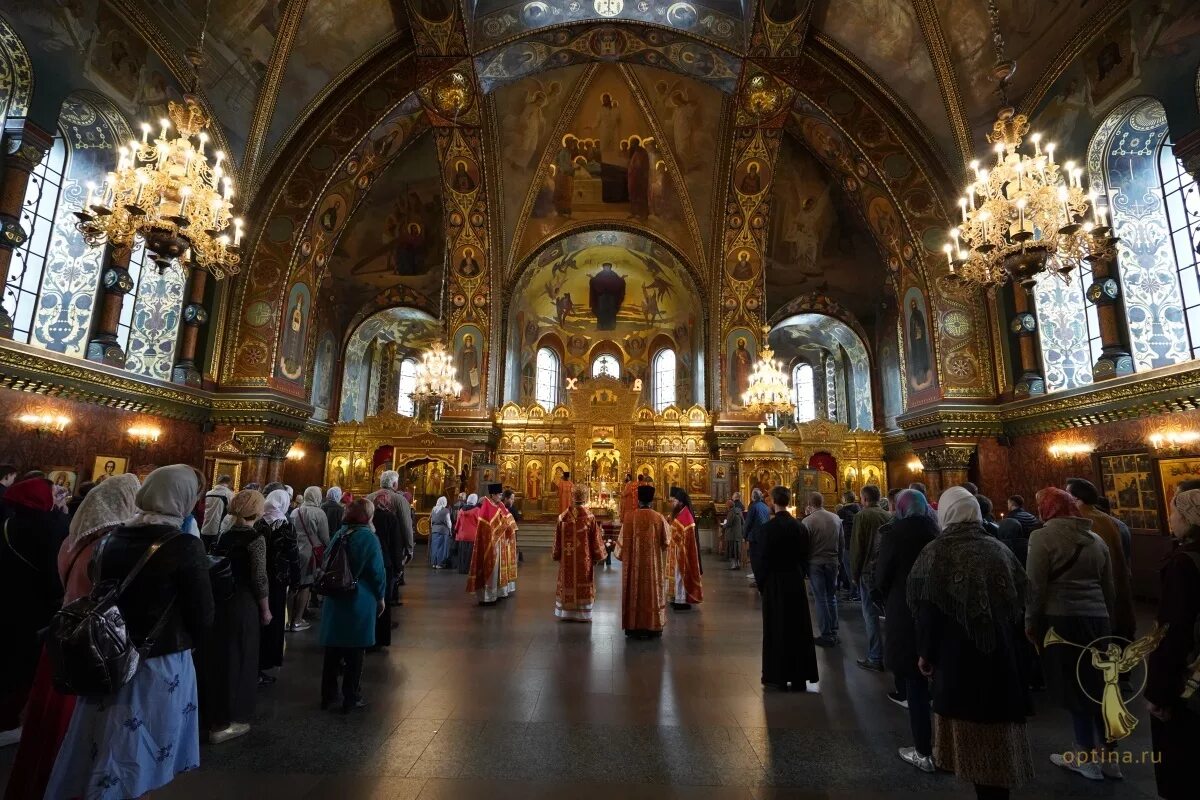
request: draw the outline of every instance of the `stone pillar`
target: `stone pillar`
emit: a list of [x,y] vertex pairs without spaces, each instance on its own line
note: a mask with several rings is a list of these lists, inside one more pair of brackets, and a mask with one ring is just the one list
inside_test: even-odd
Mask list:
[[294,433],[290,437],[272,433],[260,432],[247,432],[234,435],[234,440],[240,450],[246,457],[246,473],[243,477],[243,483],[256,482],[264,486],[268,483],[280,480],[284,460],[294,441]]
[[1045,382],[1040,360],[1040,347],[1033,281],[1025,281],[1012,284],[1015,313],[1009,324],[1010,332],[1017,338],[1017,378],[1014,383],[1013,396],[1018,399],[1045,394]]
[[968,480],[968,469],[971,458],[977,447],[972,443],[955,443],[935,446],[917,453],[924,467],[925,481],[929,499],[935,503],[942,493],[948,489],[962,484]]
[[188,291],[183,308],[176,359],[172,372],[172,383],[198,387],[202,384],[202,376],[200,370],[196,367],[195,360],[200,331],[208,319],[208,312],[203,304],[208,275],[208,271],[192,263]]
[[94,318],[85,356],[87,360],[121,368],[125,366],[125,355],[118,341],[118,330],[125,296],[134,289],[134,282],[128,270],[132,251],[130,245],[110,243],[106,248],[106,264],[101,274],[101,293],[98,313]]
[[[16,118],[6,122],[2,139],[5,165],[0,180],[0,293],[7,283],[14,250],[25,242],[30,232],[23,229],[20,218],[31,174],[53,144],[53,136],[25,119]],[[0,338],[12,338],[13,321],[6,310],[0,305]]]
[[1086,291],[1087,299],[1095,304],[1103,351],[1093,367],[1093,380],[1098,381],[1130,374],[1135,371],[1128,339],[1128,330],[1122,322],[1125,312],[1120,285],[1116,238],[1112,237],[1110,228],[1096,230],[1092,237],[1093,254],[1087,257],[1093,273],[1093,279]]

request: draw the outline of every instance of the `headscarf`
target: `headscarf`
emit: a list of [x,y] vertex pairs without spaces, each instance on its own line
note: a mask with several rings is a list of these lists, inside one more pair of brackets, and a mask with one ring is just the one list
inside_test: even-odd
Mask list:
[[284,490],[286,491],[284,486],[281,482],[273,481],[262,487],[260,491],[266,496],[267,496],[274,491],[279,490]]
[[911,570],[907,586],[907,603],[915,615],[924,601],[930,603],[961,626],[978,649],[985,654],[993,652],[999,644],[996,632],[999,627],[1017,624],[1023,619],[1027,581],[1025,571],[1007,546],[984,531],[978,502],[965,488],[955,487],[944,492],[939,502],[939,511],[945,524],[942,535],[925,546]]
[[1177,493],[1172,501],[1175,508],[1183,519],[1193,528],[1200,527],[1200,488]]
[[234,496],[229,504],[228,512],[234,519],[234,525],[251,524],[261,517],[265,507],[266,499],[258,490],[244,489]]
[[1059,517],[1080,517],[1075,498],[1064,490],[1054,487],[1047,487],[1036,493],[1035,500],[1040,518],[1045,521]]
[[326,493],[326,500],[333,502],[340,502],[343,492],[341,488],[337,486],[331,486]]
[[184,463],[157,468],[150,473],[138,491],[135,498],[138,512],[128,524],[132,527],[155,525],[169,525],[176,528],[182,528],[184,519],[193,509],[202,491],[202,483],[195,469]]
[[913,517],[928,516],[928,502],[925,496],[918,491],[911,489],[905,489],[898,494],[895,499],[895,518],[902,519]]
[[467,497],[466,504],[465,508],[473,508],[478,505],[479,499],[478,494],[472,493]]
[[302,506],[310,506],[319,508],[322,501],[322,496],[320,486],[309,486],[304,491],[302,501]]
[[262,518],[273,526],[278,522],[285,520],[289,509],[290,499],[285,489],[275,489],[266,496]]
[[284,485],[283,489],[284,488],[288,496],[289,502],[294,498],[295,492],[294,488],[290,485]]
[[84,497],[70,523],[67,544],[68,549],[74,549],[77,544],[91,533],[124,523],[136,515],[135,497],[139,488],[139,479],[132,472],[113,476],[97,485]]
[[343,505],[348,507],[354,500],[354,497],[352,493],[346,490],[341,496],[340,501]]
[[436,502],[432,512],[436,512],[447,507],[448,503],[446,496],[440,496]]
[[343,523],[348,526],[355,525],[362,526],[369,525],[373,516],[374,506],[372,502],[368,499],[363,498],[353,502],[347,510],[343,518]]
[[943,530],[957,524],[975,523],[977,525],[982,525],[982,515],[979,505],[974,496],[964,488],[955,486],[945,491],[939,499],[938,512],[938,521]]

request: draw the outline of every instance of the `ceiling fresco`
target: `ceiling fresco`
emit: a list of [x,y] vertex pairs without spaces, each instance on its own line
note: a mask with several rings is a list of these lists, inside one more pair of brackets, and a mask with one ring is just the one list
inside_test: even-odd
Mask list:
[[417,141],[379,177],[346,227],[331,258],[328,284],[336,294],[340,304],[355,310],[382,291],[402,285],[435,300],[439,295],[444,263],[443,209],[441,187],[433,136],[428,134]]

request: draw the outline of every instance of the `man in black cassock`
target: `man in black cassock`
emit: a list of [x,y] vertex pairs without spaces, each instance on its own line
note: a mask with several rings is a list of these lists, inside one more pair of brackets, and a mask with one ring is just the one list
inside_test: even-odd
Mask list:
[[612,263],[603,263],[600,272],[591,277],[589,285],[590,294],[589,303],[597,321],[599,331],[610,331],[615,329],[618,314],[625,298],[626,284],[625,278],[614,271]]
[[787,511],[791,496],[789,488],[777,486],[770,491],[774,515],[760,531],[761,560],[755,567],[756,583],[762,598],[763,639],[761,683],[781,690],[806,691],[806,682],[818,682],[817,663],[803,570],[810,554],[810,536],[806,528]]

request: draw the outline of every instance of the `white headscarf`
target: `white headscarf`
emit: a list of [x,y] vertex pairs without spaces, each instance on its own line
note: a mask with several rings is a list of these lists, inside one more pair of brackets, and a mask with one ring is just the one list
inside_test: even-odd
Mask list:
[[178,528],[182,528],[184,518],[192,511],[200,496],[202,489],[200,477],[193,467],[181,463],[158,468],[150,473],[136,495],[135,500],[138,512],[128,524],[132,526],[169,525]]
[[134,473],[125,473],[110,477],[93,488],[80,504],[70,522],[68,542],[68,549],[74,549],[77,544],[91,533],[129,521],[136,513],[135,496],[141,484]]
[[478,505],[479,499],[478,494],[473,493],[468,496],[466,501],[466,505],[470,507],[474,507]]
[[333,502],[340,502],[343,492],[341,488],[337,486],[331,486],[326,493],[326,499]]
[[265,506],[262,518],[267,522],[273,526],[278,522],[286,519],[288,508],[290,504],[290,498],[286,490],[282,489],[275,489],[266,497]]
[[435,512],[447,508],[447,498],[444,496],[440,496],[436,502],[433,511]]
[[982,517],[980,508],[975,496],[962,487],[954,487],[943,492],[939,499],[938,508],[938,520],[942,528],[958,523],[971,523],[982,524]]
[[304,491],[302,499],[302,505],[307,506],[319,507],[321,504],[321,490],[319,486],[309,486]]
[[395,490],[399,481],[399,473],[394,470],[390,470],[382,472],[380,479],[380,484],[381,488]]
[[289,500],[289,504],[292,499],[293,499],[295,495],[295,491],[293,487],[289,485],[284,485],[284,489],[285,489]]

